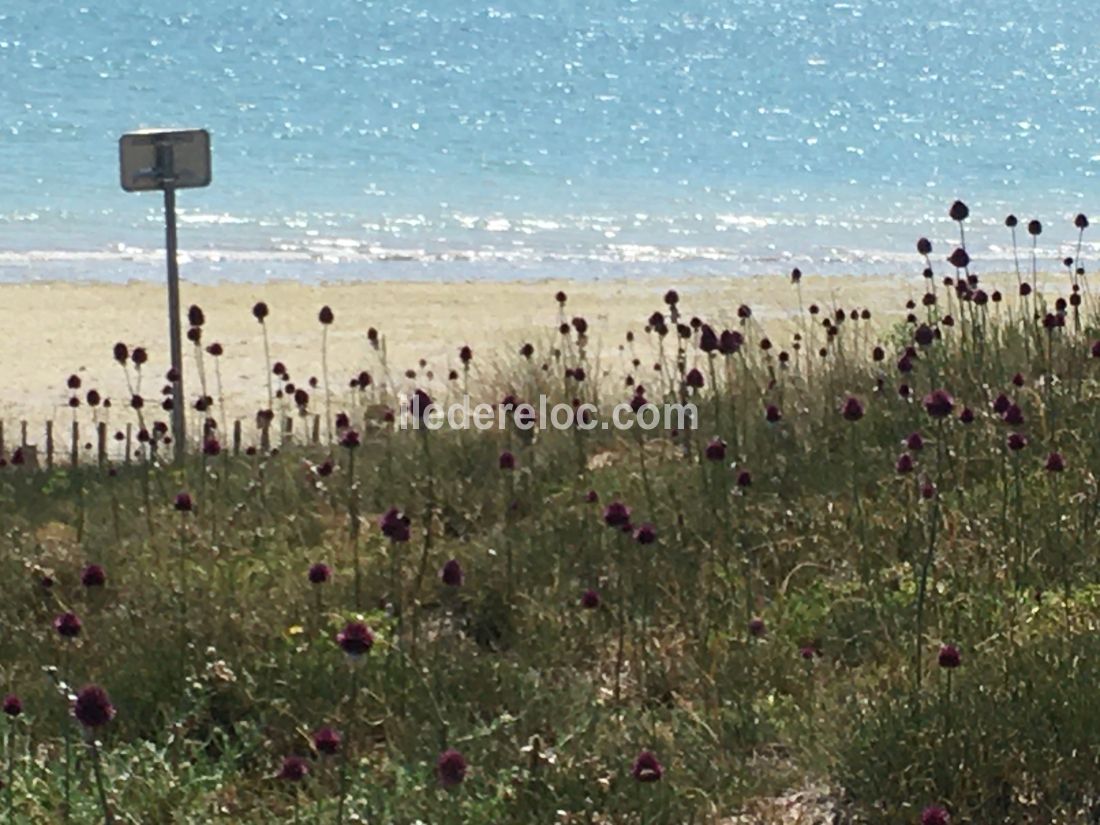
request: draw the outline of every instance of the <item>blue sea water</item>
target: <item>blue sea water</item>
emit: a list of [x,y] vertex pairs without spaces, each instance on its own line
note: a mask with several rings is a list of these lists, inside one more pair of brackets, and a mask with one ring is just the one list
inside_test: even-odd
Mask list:
[[376,0],[5,0],[0,15],[0,280],[160,278],[161,212],[158,196],[125,194],[118,185],[117,139],[122,132],[142,126],[204,126],[214,137],[214,184],[180,194],[184,277],[198,281],[292,277],[307,279],[444,279],[784,273],[796,264],[808,272],[917,271],[913,240],[926,233],[943,249],[956,232],[945,216],[949,201],[962,196],[971,206],[973,252],[993,266],[1010,254],[1001,220],[1008,211],[1045,220],[1043,255],[1053,262],[1074,237],[1069,220],[1095,206],[1100,165],[1100,6],[1068,0],[1017,2],[934,0],[587,0]]

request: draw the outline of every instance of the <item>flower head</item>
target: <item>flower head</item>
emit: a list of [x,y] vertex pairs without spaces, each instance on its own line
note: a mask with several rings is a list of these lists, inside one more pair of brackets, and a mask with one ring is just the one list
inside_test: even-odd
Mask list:
[[82,622],[76,614],[71,612],[66,612],[55,618],[53,625],[57,633],[64,638],[74,638],[78,636],[82,629]]
[[498,462],[499,468],[502,470],[513,470],[516,466],[516,458],[512,452],[505,450],[500,454]]
[[634,532],[634,538],[637,543],[643,545],[653,544],[656,540],[657,536],[655,527],[652,524],[646,523],[638,527]]
[[252,309],[252,313],[256,320],[263,323],[265,318],[269,315],[269,310],[268,306],[265,302],[261,301],[256,303],[255,303]]
[[83,725],[87,728],[96,728],[105,725],[114,718],[116,711],[104,689],[94,684],[89,684],[80,689],[77,693],[73,708],[73,716]]
[[277,778],[284,781],[296,783],[303,781],[309,773],[308,763],[302,757],[294,756],[288,756],[283,759]]
[[760,638],[766,635],[766,625],[763,619],[758,617],[755,617],[750,620],[748,628],[750,635],[756,638]]
[[961,663],[961,658],[959,650],[953,645],[949,644],[945,644],[939,649],[938,662],[941,667],[950,669],[959,667]]
[[663,776],[663,767],[655,755],[651,751],[643,750],[638,755],[632,764],[631,773],[634,779],[642,783],[658,782]]
[[580,604],[582,608],[590,610],[598,608],[601,601],[599,593],[594,589],[588,588],[582,594],[580,600]]
[[965,203],[960,200],[955,200],[951,206],[949,212],[951,219],[960,222],[966,220],[969,215],[969,210]]
[[379,520],[379,525],[382,533],[392,541],[397,542],[407,542],[410,537],[410,519],[396,507],[391,507]]
[[926,412],[934,418],[941,419],[948,417],[954,411],[954,400],[950,394],[941,389],[937,389],[926,395],[923,402]]
[[364,623],[357,621],[350,621],[345,625],[344,629],[337,634],[336,641],[344,652],[353,657],[359,657],[369,652],[374,642],[374,635]]
[[97,564],[89,564],[83,570],[81,576],[81,581],[84,587],[88,588],[105,586],[106,580],[106,575],[103,567]]
[[334,755],[338,752],[342,742],[342,738],[339,732],[330,727],[324,727],[313,733],[313,743],[316,750],[320,753],[326,755]]
[[623,503],[618,501],[612,501],[605,509],[603,517],[606,525],[612,527],[622,527],[630,523],[631,509]]
[[443,565],[440,574],[440,579],[445,586],[452,587],[458,587],[462,585],[464,580],[464,573],[462,567],[457,559],[451,559]]
[[467,764],[465,759],[459,751],[453,749],[449,749],[440,754],[437,760],[436,771],[439,782],[444,787],[452,787],[462,783],[466,776],[467,770]]
[[1045,464],[1045,468],[1048,472],[1059,473],[1065,469],[1065,461],[1063,456],[1058,452],[1051,452],[1048,456]]
[[326,305],[319,311],[318,319],[322,325],[331,325],[334,321],[334,314],[331,308]]
[[22,702],[18,696],[14,694],[10,694],[5,696],[0,707],[7,716],[14,718],[22,714],[23,707]]
[[308,573],[308,579],[310,583],[317,585],[326,583],[331,579],[332,571],[330,567],[326,564],[319,562],[310,566]]
[[848,396],[845,401],[841,409],[841,413],[844,418],[851,422],[858,422],[864,415],[864,408],[859,399],[853,396]]
[[726,456],[726,442],[721,439],[716,437],[709,442],[705,449],[705,456],[707,460],[714,461],[723,461]]
[[176,495],[174,502],[174,507],[177,512],[191,512],[193,509],[193,502],[191,496],[186,492],[181,492]]
[[942,806],[934,805],[925,808],[921,815],[920,825],[950,825],[950,818],[948,813]]

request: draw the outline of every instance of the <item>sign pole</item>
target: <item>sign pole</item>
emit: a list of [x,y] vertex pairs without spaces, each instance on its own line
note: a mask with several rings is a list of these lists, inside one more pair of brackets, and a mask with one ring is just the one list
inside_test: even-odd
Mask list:
[[164,190],[164,202],[169,323],[172,388],[172,432],[175,462],[182,463],[187,450],[181,331],[181,316],[177,251],[176,189],[208,186],[211,181],[210,134],[204,129],[145,129],[123,134],[119,141],[120,177],[122,189],[129,192]]
[[185,427],[185,398],[183,388],[182,350],[180,314],[179,278],[177,256],[177,239],[175,197],[175,189],[172,181],[164,181],[164,202],[166,229],[166,243],[171,366],[176,379],[173,383],[173,399],[172,414],[174,453],[177,463],[184,459],[186,438]]

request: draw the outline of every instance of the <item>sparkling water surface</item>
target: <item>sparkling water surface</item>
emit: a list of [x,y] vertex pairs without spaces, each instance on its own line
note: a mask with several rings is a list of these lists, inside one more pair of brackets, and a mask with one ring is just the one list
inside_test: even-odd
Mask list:
[[180,194],[184,277],[198,281],[264,279],[444,279],[784,273],[796,265],[811,273],[919,272],[913,241],[928,234],[945,255],[955,231],[945,215],[951,199],[962,196],[973,209],[972,253],[990,268],[1011,258],[1005,213],[1044,219],[1044,259],[1053,264],[1075,241],[1071,215],[1097,206],[1100,6],[1071,2],[750,0],[662,0],[566,2],[423,0],[416,2],[183,0],[177,4],[148,0],[9,0],[0,11],[0,280],[162,278],[159,197],[123,193],[118,184],[117,139],[128,129],[158,125],[207,127],[214,138],[214,184]]

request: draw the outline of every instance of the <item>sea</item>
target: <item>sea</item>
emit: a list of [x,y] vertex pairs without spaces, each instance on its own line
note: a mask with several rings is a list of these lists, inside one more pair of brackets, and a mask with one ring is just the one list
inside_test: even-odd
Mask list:
[[[1100,5],[1068,0],[633,0],[4,0],[0,16],[0,281],[65,280],[121,281],[163,279],[163,204],[159,193],[127,194],[119,182],[119,137],[139,127],[205,127],[213,137],[212,185],[178,193],[182,277],[197,282],[297,279],[306,281],[689,277],[786,274],[797,265],[806,276],[920,272],[914,241],[928,235],[944,257],[959,237],[947,209],[959,197],[971,208],[967,239],[977,267],[1004,268],[1013,257],[1006,214],[1043,220],[1037,254],[1051,269],[1077,246],[1073,216],[1100,206]],[[1098,253],[1085,232],[1085,255]]]

